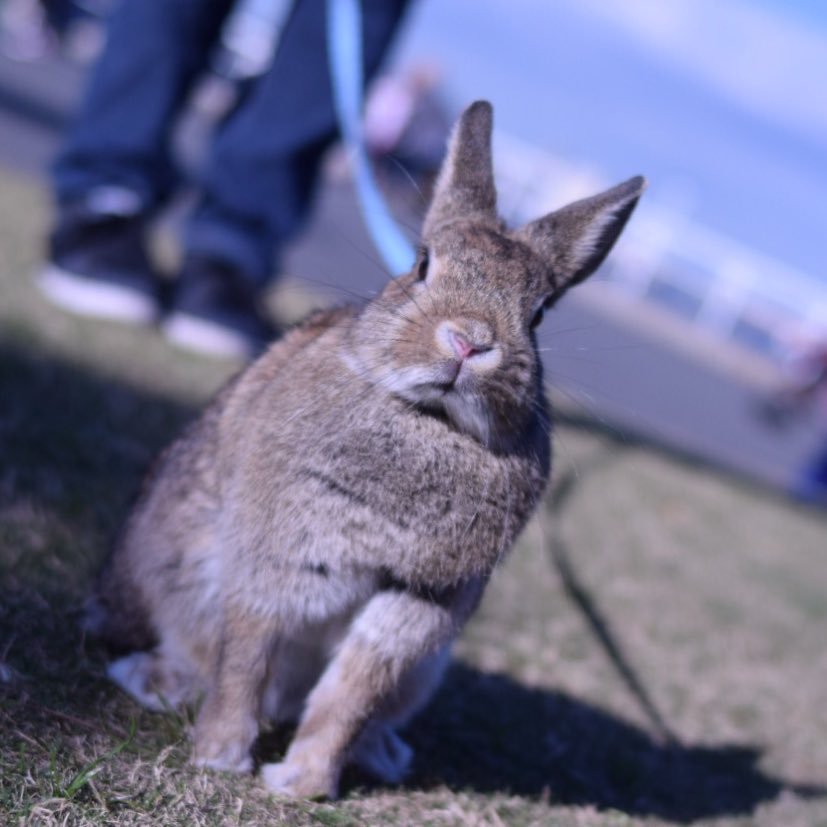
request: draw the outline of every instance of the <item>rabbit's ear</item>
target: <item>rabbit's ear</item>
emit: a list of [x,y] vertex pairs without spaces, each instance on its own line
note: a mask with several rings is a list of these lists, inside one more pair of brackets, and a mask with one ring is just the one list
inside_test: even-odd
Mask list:
[[465,110],[453,130],[447,154],[436,183],[434,196],[423,225],[423,237],[427,237],[440,224],[458,218],[474,218],[496,220],[496,192],[494,183],[491,152],[492,106],[486,101],[476,101]]
[[517,235],[531,246],[550,266],[553,283],[552,299],[557,299],[570,287],[586,278],[599,267],[618,238],[646,186],[646,180],[639,175],[598,195],[575,202],[529,224],[518,231]]

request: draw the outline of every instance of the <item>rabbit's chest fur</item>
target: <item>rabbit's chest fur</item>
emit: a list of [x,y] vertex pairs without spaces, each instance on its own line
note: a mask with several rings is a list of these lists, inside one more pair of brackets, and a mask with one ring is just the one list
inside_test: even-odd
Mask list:
[[233,543],[226,546],[235,567],[249,565],[264,592],[289,590],[291,600],[304,590],[296,580],[304,577],[317,600],[339,603],[336,590],[347,580],[351,591],[372,591],[384,579],[424,588],[439,588],[481,575],[486,578],[524,526],[545,486],[549,462],[547,423],[536,421],[514,452],[498,456],[442,419],[418,410],[347,372],[338,358],[282,365],[277,375],[263,386],[241,387],[232,405],[243,406],[257,427],[241,435],[229,425],[222,436],[220,518]]

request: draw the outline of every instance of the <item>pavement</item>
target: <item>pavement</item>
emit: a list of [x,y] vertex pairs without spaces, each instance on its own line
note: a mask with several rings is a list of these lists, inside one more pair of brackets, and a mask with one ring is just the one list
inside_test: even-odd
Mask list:
[[[761,365],[721,343],[706,339],[663,311],[633,304],[600,284],[579,287],[549,315],[540,331],[540,344],[554,393],[568,410],[587,416],[602,426],[657,443],[664,448],[776,487],[787,487],[824,437],[814,421],[802,420],[783,430],[771,429],[757,414],[757,407],[778,377],[769,365]],[[0,56],[0,163],[42,181],[79,96],[84,72],[80,67],[56,59],[34,64],[17,63]],[[345,183],[332,181],[323,188],[311,225],[286,254],[285,270],[311,291],[338,301],[356,296],[371,296],[387,279],[362,224],[351,188]]]

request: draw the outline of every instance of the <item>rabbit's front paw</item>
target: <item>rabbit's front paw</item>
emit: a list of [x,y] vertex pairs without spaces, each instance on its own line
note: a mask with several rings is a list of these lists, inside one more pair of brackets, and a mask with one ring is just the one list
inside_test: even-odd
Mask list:
[[243,773],[252,771],[253,765],[250,751],[258,732],[258,725],[252,715],[244,714],[237,709],[227,711],[220,702],[222,698],[214,694],[208,696],[202,705],[193,735],[193,746],[191,761],[194,765],[226,772]]
[[194,750],[190,762],[196,766],[223,772],[228,772],[240,774],[251,772],[253,768],[253,762],[249,754],[241,755],[239,750],[234,747],[228,747],[214,751],[211,755]]
[[326,798],[335,798],[337,791],[337,780],[334,773],[325,768],[313,767],[302,761],[286,760],[281,762],[262,765],[261,771],[262,781],[271,792],[287,797],[313,799]]
[[197,766],[219,771],[237,773],[241,774],[252,771],[253,763],[249,750],[247,739],[239,739],[230,741],[197,733],[191,757],[191,763]]

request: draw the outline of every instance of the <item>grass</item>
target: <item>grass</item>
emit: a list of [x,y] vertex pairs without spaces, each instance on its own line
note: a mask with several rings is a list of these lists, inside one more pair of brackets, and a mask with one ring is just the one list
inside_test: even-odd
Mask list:
[[[821,515],[658,448],[629,440],[570,414],[557,431],[555,485],[516,550],[494,580],[478,614],[463,635],[443,689],[405,735],[418,752],[412,777],[401,790],[369,786],[363,778],[347,777],[344,799],[331,805],[289,802],[269,797],[255,780],[193,770],[187,765],[189,717],[147,713],[103,679],[104,653],[80,634],[76,621],[93,573],[115,534],[149,460],[225,378],[230,368],[176,354],[152,333],[83,322],[58,313],[40,301],[29,283],[47,216],[43,195],[29,183],[3,174],[0,184],[0,659],[0,823],[12,825],[257,825],[630,825],[693,824],[827,826],[827,559],[827,520]],[[265,736],[260,749],[273,757],[284,748],[287,732]]]

